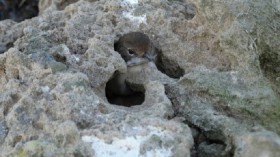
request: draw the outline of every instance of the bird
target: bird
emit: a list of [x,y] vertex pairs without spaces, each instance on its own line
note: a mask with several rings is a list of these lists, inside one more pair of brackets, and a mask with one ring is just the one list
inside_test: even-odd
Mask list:
[[[114,44],[115,51],[119,53],[124,60],[127,66],[127,68],[131,68],[136,66],[150,62],[154,62],[157,60],[158,52],[151,41],[147,35],[141,32],[130,32],[120,37],[118,41]],[[106,85],[106,96],[110,103],[126,106],[130,106],[132,104],[139,105],[141,100],[144,96],[140,92],[134,91],[130,87],[126,81],[127,74],[123,73],[117,71],[109,81]],[[132,100],[132,94],[136,98]]]
[[155,61],[157,54],[156,50],[153,44],[147,35],[141,32],[130,32],[130,33],[123,35],[114,46],[116,51],[118,52],[125,61],[128,67],[137,65],[145,63],[152,61]]

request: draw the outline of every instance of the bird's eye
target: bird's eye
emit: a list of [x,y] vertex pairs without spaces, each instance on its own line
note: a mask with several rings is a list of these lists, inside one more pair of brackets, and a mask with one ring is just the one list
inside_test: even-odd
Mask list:
[[128,50],[128,54],[130,55],[134,55],[135,53],[133,50],[129,49]]

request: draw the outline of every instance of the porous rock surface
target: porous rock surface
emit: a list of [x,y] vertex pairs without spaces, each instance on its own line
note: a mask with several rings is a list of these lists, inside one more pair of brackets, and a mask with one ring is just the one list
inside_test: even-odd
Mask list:
[[[40,13],[37,17],[18,23],[8,20],[0,21],[0,148],[1,156],[94,156],[98,157],[107,156],[121,157],[126,156],[227,157],[280,157],[280,122],[280,48],[279,44],[280,32],[280,2],[276,0],[271,1],[255,0],[219,0],[78,0],[40,0],[39,5]],[[148,35],[156,47],[162,52],[161,61],[157,65],[150,63],[128,70],[125,63],[118,53],[114,51],[114,44],[121,35],[133,31],[140,31]],[[105,95],[105,86],[116,70],[127,74],[127,83],[140,84],[145,90],[145,99],[142,105],[127,107],[110,104]]]

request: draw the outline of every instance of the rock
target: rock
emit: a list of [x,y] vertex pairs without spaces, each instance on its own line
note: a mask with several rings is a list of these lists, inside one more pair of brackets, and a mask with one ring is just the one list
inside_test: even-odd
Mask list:
[[[223,157],[227,156],[246,157],[261,155],[279,156],[280,110],[279,51],[280,24],[279,1],[244,0],[218,1],[178,0],[174,1],[166,0],[99,0],[39,0],[39,16],[20,22],[6,20],[0,21],[0,149],[2,156],[126,156],[197,156],[201,157],[212,156]],[[159,61],[128,68],[120,55],[114,49],[114,45],[122,35],[135,30],[147,34],[160,53]],[[113,77],[115,72],[123,73],[131,89],[144,94],[143,103],[126,106],[110,104],[106,94],[106,84]],[[250,131],[256,126],[262,126],[262,130]]]
[[81,137],[83,141],[92,144],[92,149],[94,149],[96,156],[150,156],[173,156],[171,155],[180,156],[190,156],[190,149],[192,145],[192,139],[189,128],[183,125],[181,125],[173,121],[163,121],[159,119],[155,118],[151,118],[135,119],[136,117],[129,115],[123,123],[119,125],[119,129],[125,130],[121,132],[114,128],[106,126],[100,132],[100,129],[89,131],[84,132],[85,135]]
[[4,143],[4,140],[8,132],[8,129],[6,125],[5,121],[1,121],[0,124],[0,142],[1,144]]
[[240,135],[241,136],[236,137],[235,141],[236,145],[236,148],[234,157],[261,157],[265,156],[274,157],[278,157],[280,154],[279,150],[280,148],[280,140],[279,136],[274,133],[267,131],[258,131],[256,132],[248,133]]

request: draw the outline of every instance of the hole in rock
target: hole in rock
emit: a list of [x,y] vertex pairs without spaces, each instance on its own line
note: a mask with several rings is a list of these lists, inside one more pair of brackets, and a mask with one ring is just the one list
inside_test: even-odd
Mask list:
[[278,54],[274,53],[270,54],[271,53],[264,53],[259,57],[261,69],[263,70],[265,75],[274,74],[279,73],[280,71],[280,56]]
[[274,85],[273,88],[279,95],[280,93],[280,55],[278,54],[277,54],[276,50],[272,50],[269,45],[262,43],[261,43],[258,45],[260,46],[263,52],[259,57],[260,66],[263,73],[265,77],[269,79],[272,84]]
[[6,49],[8,49],[14,46],[13,42],[10,42],[6,44]]
[[66,57],[59,54],[53,54],[54,59],[58,62],[60,62],[65,63],[67,59]]
[[145,90],[143,86],[144,85],[139,85],[131,84],[126,81],[124,77],[124,74],[119,74],[121,73],[116,72],[113,77],[113,78],[110,79],[106,85],[105,91],[108,102],[112,104],[129,107],[137,105],[141,105],[144,101],[145,97]]
[[0,0],[0,20],[11,19],[17,22],[19,22],[25,20],[25,19],[29,19],[38,15],[38,4],[39,0]]
[[213,157],[220,156],[233,157],[234,151],[233,146],[232,149],[227,150],[226,138],[222,136],[221,137],[222,133],[217,133],[214,131],[205,131],[201,128],[195,125],[194,125],[188,121],[183,122],[189,125],[188,126],[191,128],[193,139],[194,137],[194,145],[192,149],[191,150],[191,157],[200,157],[209,156]]
[[14,46],[13,43],[14,42],[10,42],[6,44],[1,44],[0,42],[0,54],[4,53],[6,51],[10,48]]
[[172,78],[177,78],[175,79],[182,77],[184,74],[185,73],[183,69],[176,63],[177,62],[169,59],[165,56],[159,51],[158,50],[158,55],[155,63],[159,71],[160,71],[168,76]]

